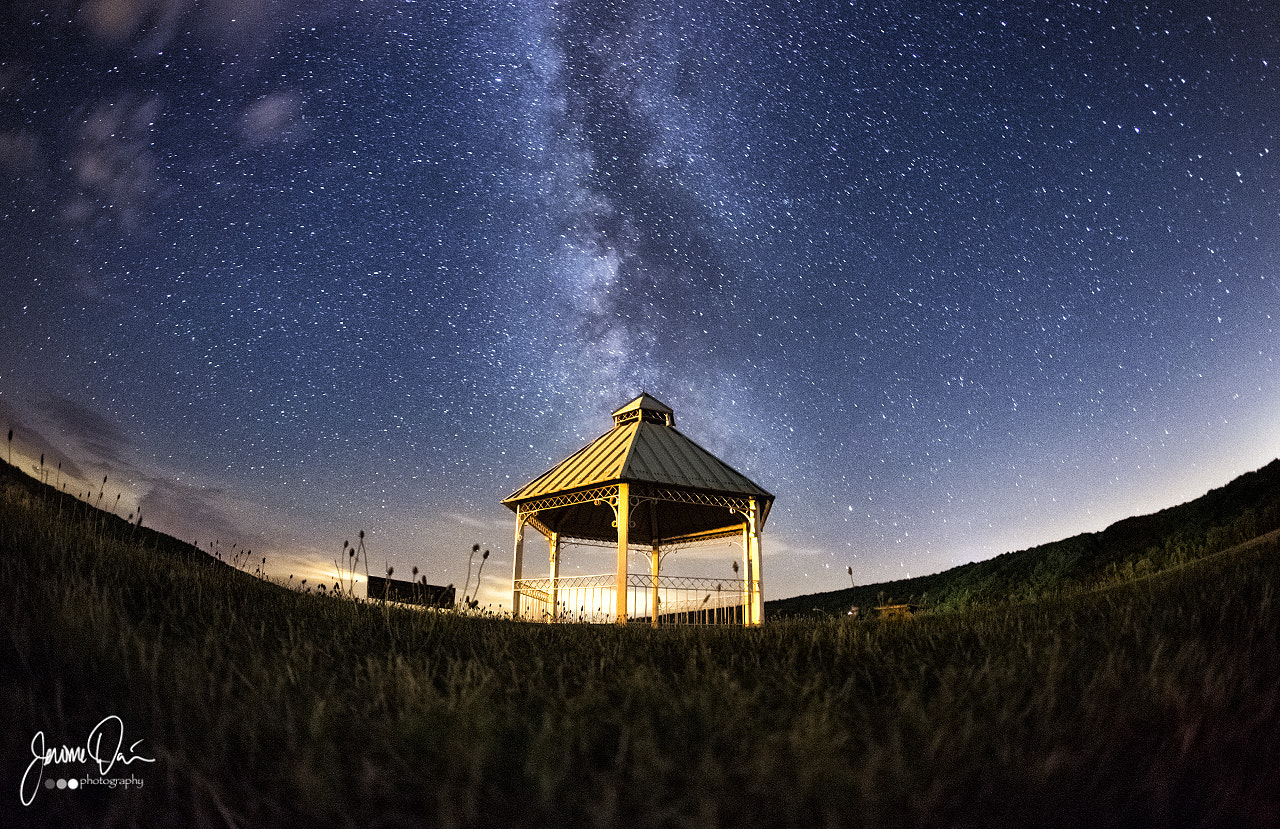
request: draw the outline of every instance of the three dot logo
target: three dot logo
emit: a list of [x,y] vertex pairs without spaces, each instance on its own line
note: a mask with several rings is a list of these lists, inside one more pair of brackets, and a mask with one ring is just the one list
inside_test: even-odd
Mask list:
[[79,782],[76,778],[67,779],[60,778],[56,779],[46,779],[44,784],[46,789],[57,789],[62,790],[67,789],[74,790],[79,788]]

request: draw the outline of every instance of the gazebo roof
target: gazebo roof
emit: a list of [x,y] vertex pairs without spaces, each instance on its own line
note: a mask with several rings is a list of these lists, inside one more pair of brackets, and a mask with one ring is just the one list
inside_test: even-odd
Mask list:
[[645,392],[613,413],[614,425],[612,429],[504,499],[503,503],[514,511],[520,503],[562,493],[620,482],[650,484],[725,495],[756,497],[767,504],[774,499],[771,494],[674,428],[674,410]]

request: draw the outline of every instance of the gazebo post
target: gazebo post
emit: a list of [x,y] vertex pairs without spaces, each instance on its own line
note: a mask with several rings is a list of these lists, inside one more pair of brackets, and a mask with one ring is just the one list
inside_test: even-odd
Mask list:
[[514,546],[513,565],[513,577],[512,586],[513,590],[512,605],[512,618],[517,620],[520,616],[520,587],[519,583],[522,577],[522,564],[524,537],[525,516],[517,512]]
[[742,543],[743,557],[743,622],[744,626],[751,624],[751,610],[752,606],[751,583],[751,523],[749,515],[742,525],[743,529]]
[[763,621],[763,607],[762,594],[763,588],[762,565],[762,535],[760,531],[760,512],[759,503],[756,498],[749,498],[749,559],[749,586],[751,610],[750,625],[760,625]]
[[551,622],[558,621],[558,590],[560,534],[552,531],[547,537],[549,547],[551,588],[550,593],[552,606],[551,611]]
[[763,624],[764,620],[763,603],[763,569],[762,565],[763,549],[763,533],[757,533],[756,538],[756,566],[755,571],[756,575],[755,616],[755,621],[757,625]]
[[650,599],[652,627],[657,628],[659,624],[659,580],[660,548],[656,538],[652,541],[651,550],[651,595]]
[[651,619],[652,627],[657,628],[659,624],[659,580],[660,558],[660,544],[658,530],[657,508],[655,502],[649,501],[651,543],[651,594],[650,598],[651,608]]
[[616,523],[617,527],[617,570],[615,586],[616,600],[616,620],[618,624],[625,624],[627,620],[627,575],[628,531],[630,519],[630,510],[629,483],[622,482],[617,485]]

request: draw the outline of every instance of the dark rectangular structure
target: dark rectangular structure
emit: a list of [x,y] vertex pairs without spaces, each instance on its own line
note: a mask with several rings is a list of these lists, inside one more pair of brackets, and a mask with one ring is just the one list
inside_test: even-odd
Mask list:
[[455,589],[452,585],[446,586],[431,585],[424,582],[416,582],[372,576],[368,576],[367,595],[370,600],[382,600],[433,607],[453,607],[455,600]]

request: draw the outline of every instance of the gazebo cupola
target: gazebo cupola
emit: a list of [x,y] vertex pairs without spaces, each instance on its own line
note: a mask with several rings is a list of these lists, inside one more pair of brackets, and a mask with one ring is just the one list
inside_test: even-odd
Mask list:
[[660,424],[665,426],[674,427],[674,414],[673,410],[647,393],[642,393],[639,397],[612,413],[615,427],[624,425],[634,421],[641,421]]
[[[514,617],[556,620],[573,604],[564,600],[568,590],[610,589],[610,614],[620,624],[637,615],[648,615],[655,626],[665,619],[730,618],[752,626],[763,621],[761,533],[774,497],[676,429],[673,410],[646,392],[613,412],[613,428],[503,500],[516,514],[512,595]],[[741,538],[743,552],[742,578],[724,594],[725,579],[667,578],[658,573],[662,549],[706,541]],[[562,579],[559,570],[561,548],[566,541],[617,544],[616,570],[613,574]],[[550,552],[550,577],[526,579],[523,572],[524,528],[532,527],[546,538]],[[649,573],[628,573],[628,552],[647,549],[650,560]],[[706,589],[699,617],[689,609],[690,594]],[[709,604],[713,585],[717,604]]]

